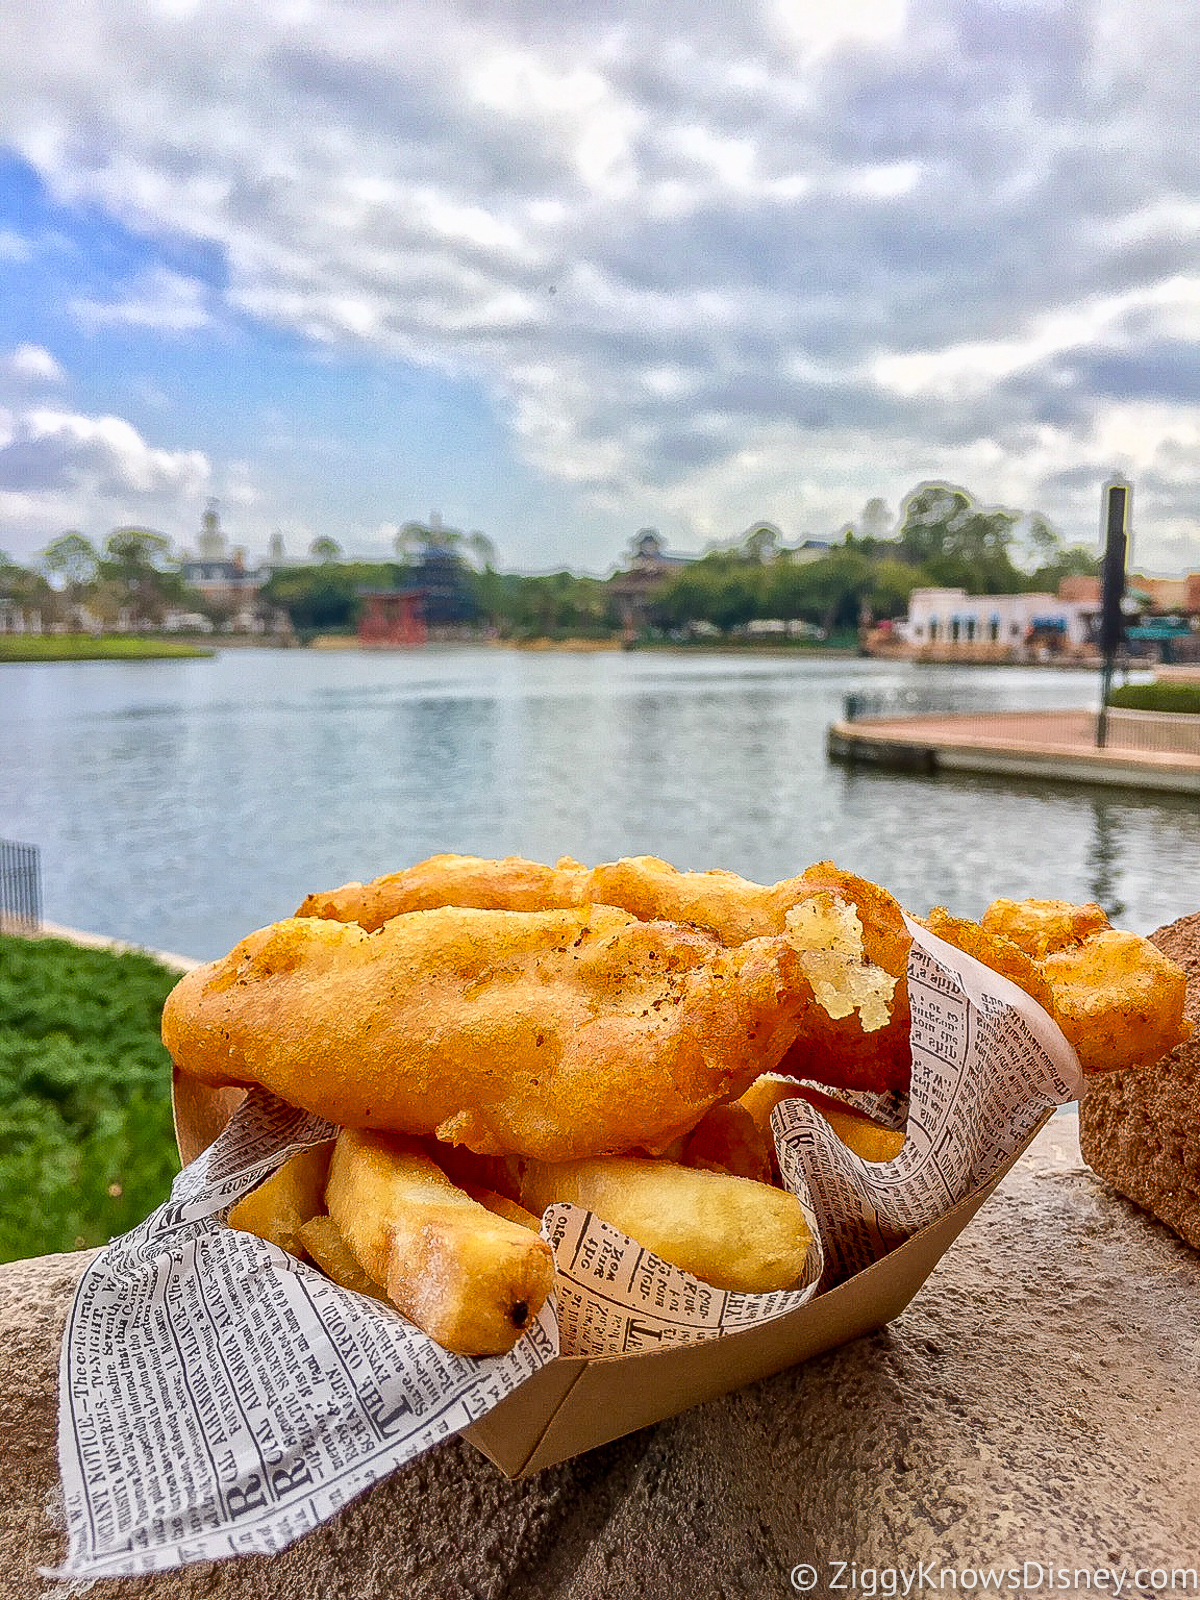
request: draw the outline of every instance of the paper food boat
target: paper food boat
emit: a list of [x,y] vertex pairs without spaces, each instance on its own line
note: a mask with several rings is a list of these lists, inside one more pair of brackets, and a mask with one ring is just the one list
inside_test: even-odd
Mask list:
[[[160,1213],[108,1248],[81,1278],[63,1353],[60,1452],[71,1551],[60,1575],[93,1577],[171,1568],[188,1561],[283,1548],[387,1472],[452,1432],[459,1432],[511,1478],[523,1477],[871,1332],[898,1316],[1050,1115],[1084,1089],[1078,1062],[1055,1022],[1014,985],[911,923],[914,943],[909,972],[914,1068],[905,1147],[893,1162],[869,1164],[848,1150],[804,1100],[785,1101],[773,1116],[784,1181],[808,1198],[824,1253],[804,1290],[776,1296],[725,1296],[657,1261],[600,1220],[569,1207],[550,1208],[544,1227],[557,1253],[557,1295],[511,1356],[478,1361],[446,1356],[390,1309],[384,1312],[222,1221],[229,1204],[282,1159],[281,1150],[330,1136],[329,1126],[275,1102],[260,1114],[257,1099],[230,1121],[245,1092],[209,1089],[178,1073],[172,1086],[175,1127],[184,1170]],[[290,1326],[301,1349],[315,1327],[332,1367],[351,1346],[346,1320],[364,1332],[365,1378],[349,1377],[405,1427],[334,1464],[288,1386],[288,1359],[266,1372]],[[625,1304],[615,1310],[587,1299],[594,1288],[606,1302],[611,1278],[587,1280],[581,1239],[630,1264]],[[177,1331],[214,1302],[222,1318],[193,1349],[183,1348]],[[91,1353],[112,1345],[115,1326],[137,1356],[138,1379]],[[177,1433],[191,1427],[193,1478],[179,1486],[180,1442],[163,1445],[164,1427]],[[261,1313],[280,1318],[274,1333],[242,1333]],[[135,1441],[112,1439],[121,1416],[136,1419]],[[241,1454],[212,1448],[241,1431]],[[275,1405],[278,1418],[249,1425],[259,1408]],[[312,1327],[292,1314],[301,1302],[312,1310]]]

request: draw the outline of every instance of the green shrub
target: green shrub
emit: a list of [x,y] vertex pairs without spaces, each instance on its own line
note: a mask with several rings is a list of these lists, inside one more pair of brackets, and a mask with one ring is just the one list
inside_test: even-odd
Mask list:
[[160,1008],[179,975],[144,956],[82,949],[60,940],[0,939],[0,1261],[100,1244],[131,1227],[166,1197],[177,1166],[170,1107],[170,1063],[159,1037]]
[[1126,684],[1110,693],[1109,705],[1122,709],[1195,714],[1200,714],[1200,684],[1164,681],[1138,685]]

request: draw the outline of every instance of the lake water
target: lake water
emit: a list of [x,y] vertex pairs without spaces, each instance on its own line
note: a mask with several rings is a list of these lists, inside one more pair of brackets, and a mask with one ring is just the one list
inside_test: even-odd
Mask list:
[[212,959],[253,928],[291,913],[308,892],[395,869],[438,851],[596,861],[649,852],[686,867],[722,866],[771,882],[826,856],[880,881],[919,913],[938,903],[975,916],[997,895],[1098,899],[1120,923],[1142,933],[1200,907],[1200,809],[1191,798],[981,778],[852,771],[826,762],[823,734],[850,690],[932,689],[968,710],[1095,706],[1095,675],[1042,669],[924,668],[859,660],[710,655],[529,653],[466,648],[390,654],[233,650],[206,661],[0,666],[0,836],[40,846],[46,918],[159,948]]

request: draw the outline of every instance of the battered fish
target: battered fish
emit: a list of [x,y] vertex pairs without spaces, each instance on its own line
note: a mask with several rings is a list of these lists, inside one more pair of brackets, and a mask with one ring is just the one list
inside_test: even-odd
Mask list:
[[837,1016],[857,1010],[868,1028],[886,1023],[893,978],[863,959],[860,924],[852,909],[829,894],[817,894],[787,913],[783,932],[726,949],[711,933],[665,921],[644,922],[616,908],[595,905],[527,913],[448,907],[402,914],[370,934],[355,924],[315,918],[290,919],[250,935],[225,959],[187,974],[168,999],[163,1016],[163,1041],[178,1067],[210,1084],[262,1084],[290,1102],[345,1126],[432,1135],[486,1155],[510,1153],[554,1161],[640,1149],[657,1152],[691,1129],[712,1103],[739,1095],[755,1077],[776,1067],[815,1006]]
[[1099,905],[1075,907],[1063,901],[995,901],[977,925],[936,908],[925,921],[931,931],[1008,977],[1052,1015],[1075,1050],[1085,1073],[1150,1066],[1191,1035],[1192,1025],[1183,1013],[1186,996],[1186,973],[1145,938],[1112,927]]
[[[432,905],[481,906],[522,910],[602,904],[617,907],[643,920],[663,918],[707,931],[732,950],[752,939],[781,935],[790,912],[814,896],[826,894],[854,910],[861,923],[864,956],[896,981],[885,1025],[868,1030],[856,1012],[835,1018],[817,1006],[806,1009],[780,1067],[786,1074],[844,1088],[881,1091],[907,1088],[911,1067],[906,969],[911,941],[898,902],[882,887],[826,861],[768,887],[727,871],[683,872],[652,856],[630,858],[589,868],[565,857],[554,868],[516,858],[494,861],[445,854],[389,875],[308,898],[300,912],[376,928],[396,913]],[[1150,1064],[1189,1035],[1182,1017],[1185,975],[1141,937],[1112,930],[1101,906],[1044,900],[997,900],[976,924],[935,908],[927,923],[937,933],[1016,982],[1058,1020],[1087,1072]]]
[[773,885],[762,885],[729,871],[684,872],[652,856],[633,857],[588,868],[566,857],[552,867],[514,857],[496,860],[441,854],[397,872],[307,897],[297,914],[356,923],[369,931],[378,928],[395,915],[440,906],[519,910],[563,909],[592,904],[616,907],[644,921],[662,920],[689,925],[711,934],[731,950],[755,938],[781,935],[791,910],[818,895],[829,894],[853,908],[861,923],[864,956],[896,980],[889,1018],[883,1026],[868,1032],[857,1013],[835,1018],[820,1008],[810,1008],[803,1019],[785,1067],[787,1072],[848,1088],[886,1090],[907,1087],[911,1063],[906,969],[910,941],[899,904],[885,889],[825,861]]

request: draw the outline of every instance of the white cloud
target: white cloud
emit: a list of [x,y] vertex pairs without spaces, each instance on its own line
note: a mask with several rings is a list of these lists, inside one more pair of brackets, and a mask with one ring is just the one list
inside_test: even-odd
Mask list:
[[213,475],[207,458],[200,451],[173,451],[150,445],[128,421],[114,416],[88,416],[46,409],[0,412],[0,536],[14,545],[73,526],[98,530],[147,518],[173,526],[191,526]]
[[72,302],[70,309],[84,326],[121,325],[174,334],[194,331],[208,326],[214,321],[207,307],[208,292],[201,282],[161,267],[152,267],[129,286],[121,299],[105,302],[81,298]]
[[201,452],[174,452],[149,446],[129,422],[114,416],[90,417],[46,410],[35,410],[13,417],[0,435],[0,486],[17,491],[40,487],[55,489],[70,486],[84,487],[107,498],[172,496],[181,489],[198,494],[209,478],[209,465]]
[[897,38],[903,31],[907,10],[906,0],[838,0],[838,4],[816,3],[812,0],[773,0],[770,12],[783,37],[807,54],[830,50],[848,41],[864,41],[877,44]]
[[1190,516],[1200,526],[1200,456],[1185,419],[1200,396],[1200,281],[1195,276],[1200,100],[1197,48],[1171,0],[1083,0],[1068,6],[980,6],[964,0],[767,0],[737,8],[715,0],[547,8],[530,0],[410,0],[401,8],[322,0],[280,8],[100,1],[84,9],[69,52],[53,48],[52,13],[19,7],[0,76],[1,129],[62,198],[103,206],[145,237],[196,242],[217,253],[229,277],[222,300],[193,277],[160,268],[113,295],[75,303],[85,323],[158,333],[208,333],[229,310],[280,325],[330,353],[365,349],[471,378],[489,392],[527,463],[615,521],[674,520],[680,545],[773,516],[788,533],[829,531],[878,492],[893,501],[924,476],[955,477],[988,500],[1040,507],[1080,538],[1092,537],[1099,484],[1121,455],[1149,480],[1138,504],[1175,548]]
[[1035,367],[1060,354],[1096,347],[1134,349],[1156,338],[1200,341],[1200,277],[1180,275],[1121,294],[1066,307],[1037,318],[1016,337],[965,343],[936,350],[881,355],[872,363],[871,374],[883,385],[906,397],[926,393],[947,398],[986,391],[996,380]]
[[33,248],[27,239],[10,229],[0,228],[0,261],[23,263],[32,259],[34,253]]
[[43,347],[24,342],[6,356],[0,358],[0,377],[6,378],[23,387],[37,387],[60,384],[65,381],[66,375],[60,365],[51,353]]

